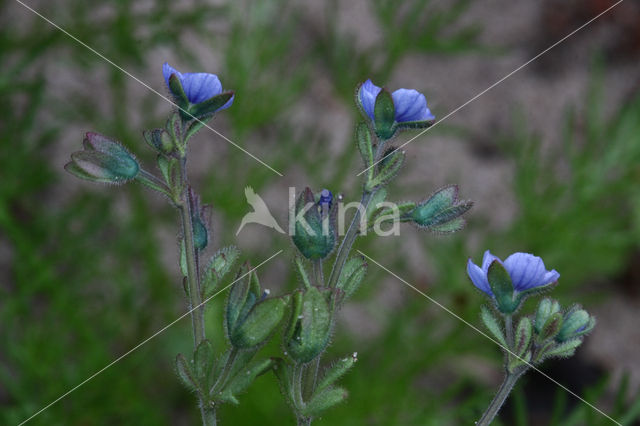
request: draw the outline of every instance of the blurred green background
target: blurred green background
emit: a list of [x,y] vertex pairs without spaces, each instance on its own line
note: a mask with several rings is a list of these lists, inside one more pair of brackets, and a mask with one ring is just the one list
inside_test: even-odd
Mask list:
[[[358,198],[360,162],[351,136],[358,116],[352,100],[355,86],[367,78],[391,88],[415,88],[426,94],[432,112],[440,119],[614,2],[569,0],[472,2],[427,0],[220,1],[32,1],[24,2],[156,90],[166,94],[160,68],[164,60],[181,70],[218,73],[224,87],[236,91],[236,101],[211,126],[285,174],[282,179],[209,131],[203,130],[192,143],[192,178],[205,201],[214,205],[214,246],[236,243],[255,265],[281,248],[287,252],[260,269],[262,284],[282,293],[297,286],[289,259],[294,249],[286,237],[252,224],[235,237],[237,227],[247,210],[243,188],[250,184],[286,222],[287,187],[329,188],[350,200]],[[625,425],[637,424],[640,413],[640,249],[640,79],[640,5],[629,0],[407,146],[408,164],[394,186],[392,200],[422,199],[444,184],[460,183],[462,197],[476,201],[466,230],[452,236],[435,236],[402,227],[401,237],[366,237],[355,245],[467,320],[477,324],[481,298],[465,277],[465,261],[471,256],[477,263],[486,247],[502,258],[514,251],[534,252],[563,275],[553,294],[564,305],[579,301],[597,316],[600,324],[573,359],[546,363],[544,371]],[[141,130],[161,126],[171,105],[13,0],[0,1],[0,423],[16,425],[185,312],[176,257],[177,216],[164,200],[136,186],[97,186],[75,180],[62,169],[70,153],[81,146],[83,132],[93,130],[119,139],[151,168],[154,158],[141,139]],[[490,400],[501,379],[501,354],[492,343],[372,264],[365,286],[343,311],[326,362],[357,350],[359,362],[343,382],[350,399],[317,421],[317,425],[472,425]],[[180,386],[172,371],[175,354],[191,350],[190,322],[183,320],[29,422],[35,425],[183,425],[199,423],[194,397]],[[530,373],[519,385],[501,415],[502,425],[603,425],[612,423],[537,373]],[[219,416],[222,425],[282,425],[295,423],[271,375],[260,377],[236,407],[223,407]],[[209,332],[219,349],[222,345],[221,297],[209,303]],[[261,355],[277,355],[277,339]]]

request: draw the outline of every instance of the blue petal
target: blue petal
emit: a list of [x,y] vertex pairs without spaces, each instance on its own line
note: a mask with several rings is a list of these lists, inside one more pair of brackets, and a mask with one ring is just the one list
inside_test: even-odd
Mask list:
[[487,275],[489,267],[494,260],[499,260],[502,264],[502,261],[497,257],[491,254],[489,250],[486,250],[483,256],[482,269],[485,275]]
[[222,91],[222,86],[217,76],[213,74],[205,73],[186,73],[182,75],[181,81],[186,95],[191,103],[196,104],[207,100],[221,93]]
[[182,74],[178,71],[169,65],[166,61],[163,65],[163,75],[168,88],[169,84],[169,79],[172,74],[176,74],[178,78],[178,79],[182,81]]
[[358,97],[363,108],[367,115],[374,121],[374,110],[375,102],[376,98],[382,89],[374,84],[369,79],[363,83],[360,88]]
[[538,287],[544,286],[553,283],[560,277],[556,270],[547,271],[541,258],[527,253],[514,253],[507,258],[504,263],[505,267],[509,273],[514,285],[514,289],[518,291],[523,291]]
[[489,283],[487,279],[487,274],[481,268],[476,265],[469,258],[467,266],[467,273],[473,284],[480,290],[487,294],[488,296],[493,297],[493,294],[490,287]]
[[396,122],[419,121],[431,120],[435,118],[427,107],[427,104],[425,96],[417,91],[412,89],[399,89],[393,92],[392,96],[395,108]]

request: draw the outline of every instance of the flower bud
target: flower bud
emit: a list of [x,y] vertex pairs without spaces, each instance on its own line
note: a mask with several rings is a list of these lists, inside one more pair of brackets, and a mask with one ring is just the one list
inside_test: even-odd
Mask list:
[[255,270],[247,273],[250,269],[247,262],[239,272],[239,276],[246,275],[243,279],[236,282],[231,288],[226,305],[225,326],[228,338],[234,347],[243,349],[255,347],[265,342],[283,318],[285,309],[288,304],[288,298],[279,298],[267,299],[268,291],[262,292]]
[[65,165],[65,169],[70,173],[80,178],[96,182],[107,183],[123,183],[133,179],[137,176],[140,169],[139,165],[134,156],[130,153],[120,144],[100,134],[90,132],[86,134],[83,144],[85,150],[75,152],[71,155],[72,161]]
[[294,361],[305,363],[310,362],[324,350],[329,340],[331,328],[331,316],[327,300],[317,287],[311,287],[303,292],[299,292],[292,294],[292,315],[284,337],[284,342],[287,353]]
[[290,224],[290,231],[292,231],[292,239],[295,245],[306,258],[312,260],[318,260],[323,259],[329,255],[335,247],[336,241],[336,228],[335,224],[336,206],[332,201],[332,196],[329,190],[323,190],[316,199],[310,189],[306,188],[300,195],[296,201],[294,222]]
[[591,331],[595,325],[595,318],[589,315],[587,311],[583,309],[578,305],[575,305],[565,313],[561,329],[560,330],[556,337],[556,341],[562,342],[579,337]]
[[166,130],[162,129],[155,129],[151,130],[146,130],[142,133],[145,140],[152,148],[161,153],[165,155],[171,155],[175,149],[175,145],[173,140],[170,134]]
[[450,185],[435,192],[431,197],[419,204],[411,214],[411,217],[418,226],[425,228],[437,233],[443,233],[456,232],[464,227],[465,221],[461,216],[469,210],[474,203],[470,201],[458,201],[458,185]]

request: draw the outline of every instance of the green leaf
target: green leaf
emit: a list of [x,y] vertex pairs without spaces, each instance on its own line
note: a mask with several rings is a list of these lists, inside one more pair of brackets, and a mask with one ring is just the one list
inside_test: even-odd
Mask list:
[[348,392],[343,388],[337,387],[335,388],[328,388],[314,394],[308,402],[302,411],[305,416],[312,417],[316,417],[329,408],[343,401],[348,397]]
[[483,305],[481,308],[481,318],[483,322],[487,328],[498,342],[502,345],[503,348],[508,348],[505,336],[504,336],[502,328],[499,323],[495,316],[490,312],[490,310]]
[[397,150],[385,155],[379,165],[379,170],[376,176],[366,184],[367,190],[372,191],[375,187],[388,184],[397,174],[404,163],[406,154],[402,151]]
[[543,342],[549,339],[553,339],[557,335],[561,328],[563,320],[562,312],[556,312],[547,317],[546,321],[542,327],[536,338],[536,342],[539,343]]
[[322,378],[318,383],[316,388],[316,392],[319,392],[333,385],[336,381],[350,370],[353,366],[357,360],[357,353],[352,354],[354,355],[343,358],[338,361],[332,366],[326,370]]
[[198,346],[194,354],[194,374],[203,389],[209,388],[211,380],[211,374],[215,359],[215,355],[210,342],[205,339]]
[[359,151],[363,160],[365,168],[367,169],[368,182],[373,176],[374,169],[372,166],[374,162],[374,155],[373,146],[370,133],[369,128],[363,121],[357,125],[356,130],[356,139]]
[[230,402],[236,405],[238,404],[237,395],[246,391],[253,381],[259,376],[271,369],[275,363],[273,359],[265,359],[256,361],[245,367],[240,369],[234,377],[230,380],[227,383],[219,397],[224,401]]
[[176,371],[180,380],[186,388],[187,387],[189,390],[194,391],[201,392],[198,381],[193,371],[190,367],[189,364],[182,354],[178,354],[176,358]]
[[543,355],[545,359],[546,358],[551,357],[566,358],[574,355],[575,351],[582,343],[582,338],[576,338],[559,344],[555,345],[547,350]]
[[206,299],[213,295],[220,283],[222,279],[231,269],[240,256],[240,252],[238,248],[234,246],[228,246],[219,250],[213,255],[204,271],[202,282],[202,287],[203,299]]
[[517,326],[515,334],[514,349],[515,354],[519,356],[519,357],[523,357],[526,351],[529,349],[532,337],[533,331],[531,320],[527,317],[522,317],[519,322]]
[[367,263],[363,257],[358,256],[350,259],[346,263],[343,268],[335,288],[342,290],[343,294],[340,300],[342,303],[353,295],[361,283],[367,271]]
[[293,407],[295,407],[295,403],[294,390],[292,386],[292,382],[291,377],[292,373],[290,364],[284,359],[280,358],[273,358],[274,364],[272,370],[276,376],[282,393],[288,403]]

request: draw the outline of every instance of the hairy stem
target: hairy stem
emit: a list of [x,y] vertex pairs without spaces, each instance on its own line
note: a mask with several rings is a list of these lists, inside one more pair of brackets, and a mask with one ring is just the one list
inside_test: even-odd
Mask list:
[[512,390],[517,381],[524,372],[524,371],[515,374],[507,373],[498,391],[485,412],[476,424],[478,426],[485,426],[490,424],[496,416]]
[[[183,190],[180,208],[186,256],[188,293],[191,314],[194,345],[196,350],[200,343],[205,340],[206,336],[205,331],[204,308],[201,304],[201,296],[198,269],[198,253],[195,246],[192,219],[192,202],[189,192],[189,188],[186,164],[186,157],[180,163],[180,173]],[[216,426],[216,417],[214,409],[206,407],[206,403],[201,396],[198,396],[203,426]]]

